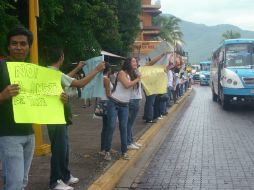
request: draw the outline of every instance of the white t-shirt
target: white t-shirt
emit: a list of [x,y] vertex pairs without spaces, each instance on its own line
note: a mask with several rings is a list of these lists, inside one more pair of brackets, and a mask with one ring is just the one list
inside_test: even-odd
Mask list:
[[142,99],[142,92],[141,81],[138,82],[139,85],[137,89],[137,85],[136,85],[133,87],[132,88],[131,99]]
[[[102,98],[101,96],[101,100],[108,100],[108,98],[106,94],[106,90],[104,86],[104,92]],[[113,88],[113,86],[110,80],[110,92]],[[103,76],[106,77],[108,76]]]
[[167,87],[170,87],[168,86],[173,87],[173,74],[172,70],[168,70],[167,75],[168,80],[167,85]]
[[[111,97],[116,100],[123,103],[129,103],[132,91],[132,88],[125,88],[121,82],[117,79],[117,83],[116,88],[114,92],[112,92]],[[129,81],[130,81],[130,78],[128,74],[126,74]]]
[[[70,88],[72,81],[75,80],[74,78],[70,77],[67,75],[63,73],[62,74],[61,79],[61,83],[62,87],[66,90],[66,88]],[[47,67],[55,70],[59,70],[59,69],[53,66],[49,66]]]

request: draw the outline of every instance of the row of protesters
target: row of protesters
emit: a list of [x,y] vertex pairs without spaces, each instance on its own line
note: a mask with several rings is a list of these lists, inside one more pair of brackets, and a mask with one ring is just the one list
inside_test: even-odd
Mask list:
[[107,125],[106,138],[105,151],[106,151],[104,159],[107,160],[111,160],[111,155],[110,153],[112,142],[113,133],[116,125],[116,120],[118,116],[121,144],[121,148],[122,158],[128,160],[129,156],[127,153],[127,128],[129,109],[128,105],[130,101],[131,95],[133,88],[139,88],[139,83],[141,76],[136,74],[135,71],[138,65],[135,58],[130,57],[125,60],[121,68],[116,77],[116,80],[109,99],[107,110],[107,120],[108,118]]
[[[12,100],[13,97],[19,94],[20,87],[16,84],[10,84],[10,80],[7,68],[6,62],[24,62],[29,52],[33,39],[32,33],[25,28],[20,26],[19,26],[12,29],[9,33],[7,38],[9,55],[6,60],[2,60],[0,63],[0,142],[0,159],[3,165],[4,190],[13,190],[24,189],[28,182],[28,175],[33,156],[34,148],[34,136],[32,126],[30,123],[26,124],[16,123],[14,119]],[[68,167],[69,157],[69,149],[67,131],[67,125],[57,124],[53,125],[48,125],[48,131],[51,142],[51,149],[52,153],[51,164],[50,187],[51,189],[62,190],[72,190],[75,189],[67,184],[77,183],[79,179],[71,175]],[[83,87],[98,73],[104,69],[104,62],[98,65],[88,76],[80,80],[76,80],[68,76],[72,76],[83,67],[83,63],[81,63],[71,72],[67,75],[62,74],[61,82],[63,87]],[[63,51],[55,49],[51,49],[48,54],[52,69],[58,70],[64,61],[64,56]],[[68,100],[68,96],[63,92],[60,97],[65,106]],[[66,117],[66,105],[65,108],[65,119]]]
[[[67,124],[53,124],[47,125],[49,138],[51,143],[51,154],[52,152],[51,161],[50,184],[49,184],[51,189],[64,189],[68,190],[74,189],[70,185],[80,182],[78,178],[71,175],[69,168],[69,149],[68,136],[67,129],[68,131],[68,126],[72,124],[67,117],[66,119]],[[62,73],[61,82],[63,89],[70,88],[68,87],[82,88],[87,84],[100,72],[104,69],[104,63],[101,63],[92,71],[85,77],[79,80],[72,78],[85,64],[80,62],[76,68],[66,75],[66,74]],[[48,51],[48,63],[50,63],[47,67],[58,71],[63,64],[64,60],[64,53],[62,49],[57,48],[53,48]],[[69,115],[68,117],[72,116],[69,105],[65,103],[65,116]]]

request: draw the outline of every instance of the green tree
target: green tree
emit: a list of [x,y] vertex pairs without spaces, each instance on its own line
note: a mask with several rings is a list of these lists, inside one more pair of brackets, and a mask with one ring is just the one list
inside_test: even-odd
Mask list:
[[0,3],[0,40],[0,56],[3,55],[5,55],[7,53],[6,44],[7,43],[6,36],[7,33],[12,26],[19,23],[18,16],[13,14],[11,14],[11,12],[15,12],[16,8],[15,7],[10,1],[6,0],[1,0]]
[[[134,0],[132,1],[124,0],[43,0],[39,4],[40,12],[40,16],[38,19],[38,38],[40,63],[44,64],[47,60],[47,50],[52,47],[62,47],[65,52],[65,60],[70,63],[75,61],[87,59],[91,57],[99,55],[101,49],[122,55],[127,55],[130,50],[139,29],[139,15],[141,11],[140,4],[140,0]],[[17,23],[21,23],[27,27],[28,27],[28,0],[21,1],[3,0],[0,3],[0,17],[5,19],[0,19],[0,34],[1,43],[5,42],[5,37],[10,27]],[[0,45],[0,55],[5,53],[3,44]]]
[[130,52],[133,44],[140,30],[140,17],[139,17],[141,13],[141,1],[139,0],[131,0],[133,1],[125,0],[118,0],[118,4],[117,9],[118,10],[117,14],[119,21],[119,32],[121,36],[121,41],[122,41],[124,45],[123,45],[121,54],[125,56]]
[[236,39],[241,37],[241,34],[239,32],[235,32],[231,30],[228,30],[222,34],[222,36],[223,40],[221,41],[223,41],[227,39]]
[[181,22],[182,21],[178,18],[174,16],[171,16],[167,17],[159,17],[159,21],[161,25],[161,29],[160,36],[161,38],[167,41],[173,45],[176,43],[181,43],[183,42],[182,38],[183,34],[179,26],[179,22]]

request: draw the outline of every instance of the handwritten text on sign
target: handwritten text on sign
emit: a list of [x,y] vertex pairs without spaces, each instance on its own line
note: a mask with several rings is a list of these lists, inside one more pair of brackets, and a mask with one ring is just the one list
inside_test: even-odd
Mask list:
[[162,65],[156,65],[152,66],[143,66],[139,68],[139,69],[141,73],[141,81],[146,94],[147,95],[159,94],[163,94],[167,93],[167,76],[165,72],[164,71],[164,66]]
[[62,91],[61,82],[61,77],[62,73],[54,70],[39,66],[34,64],[21,62],[8,62],[7,65],[9,73],[11,84],[18,84],[20,88],[19,94],[12,99],[13,103],[14,118],[16,123],[26,123],[49,124],[58,124],[65,123],[64,114],[63,104],[60,99],[60,95]]

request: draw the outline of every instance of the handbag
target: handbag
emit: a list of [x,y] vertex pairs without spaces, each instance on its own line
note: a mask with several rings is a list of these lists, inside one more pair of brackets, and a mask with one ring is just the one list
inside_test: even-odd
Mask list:
[[109,101],[105,101],[102,100],[98,101],[97,101],[95,105],[94,114],[97,116],[106,116],[107,114],[107,102]]

